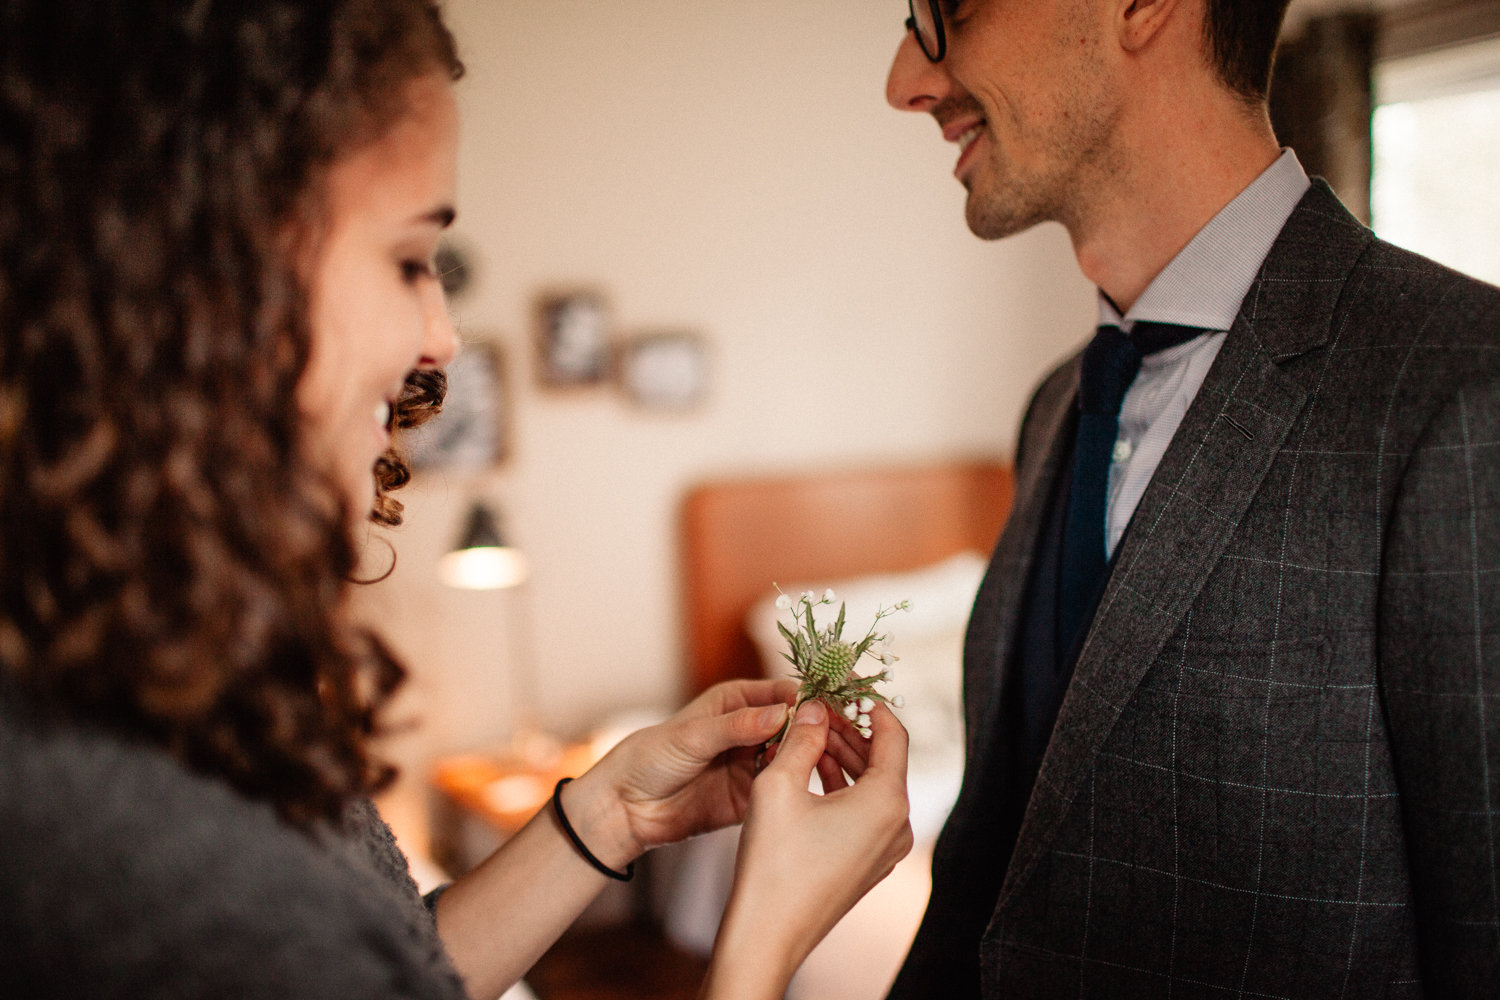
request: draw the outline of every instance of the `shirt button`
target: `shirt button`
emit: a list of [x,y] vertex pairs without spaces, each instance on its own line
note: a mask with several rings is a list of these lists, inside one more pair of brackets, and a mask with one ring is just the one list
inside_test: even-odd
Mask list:
[[1122,439],[1116,442],[1113,453],[1113,461],[1119,463],[1126,462],[1131,458],[1134,449],[1130,442]]

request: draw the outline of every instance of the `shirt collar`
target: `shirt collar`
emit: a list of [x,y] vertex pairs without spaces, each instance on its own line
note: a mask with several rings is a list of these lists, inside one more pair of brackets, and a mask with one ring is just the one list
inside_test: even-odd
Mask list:
[[1311,183],[1292,149],[1288,148],[1268,168],[1205,226],[1151,283],[1123,318],[1102,290],[1099,295],[1099,324],[1119,326],[1128,333],[1136,321],[1162,322],[1222,331],[1230,329],[1267,253]]

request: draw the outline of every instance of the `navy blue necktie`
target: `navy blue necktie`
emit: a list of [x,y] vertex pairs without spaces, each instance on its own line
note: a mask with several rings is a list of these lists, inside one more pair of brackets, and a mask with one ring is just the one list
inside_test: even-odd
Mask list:
[[1062,548],[1061,597],[1059,611],[1059,655],[1067,656],[1092,618],[1102,587],[1107,566],[1105,535],[1108,477],[1119,430],[1119,418],[1123,399],[1141,367],[1143,357],[1193,339],[1203,333],[1202,329],[1160,323],[1137,322],[1129,336],[1115,325],[1100,326],[1081,360],[1079,401],[1080,415],[1074,450],[1074,464]]

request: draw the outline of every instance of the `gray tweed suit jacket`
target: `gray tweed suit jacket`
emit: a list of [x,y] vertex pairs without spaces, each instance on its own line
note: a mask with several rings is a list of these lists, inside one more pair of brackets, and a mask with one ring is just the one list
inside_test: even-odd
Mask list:
[[[1077,383],[1076,357],[1047,378],[1031,403],[1017,454],[1017,503],[978,597],[964,653],[968,756],[964,790],[936,849],[933,900],[892,997],[1241,998],[1500,997],[1500,329],[1500,291],[1374,239],[1318,180],[1293,213],[1265,262],[1215,363],[1140,503],[1072,679],[998,898],[975,897],[975,876],[995,839],[986,780],[1006,764],[996,730],[1036,540],[1066,446]],[[984,932],[977,945],[958,930],[977,905]]]

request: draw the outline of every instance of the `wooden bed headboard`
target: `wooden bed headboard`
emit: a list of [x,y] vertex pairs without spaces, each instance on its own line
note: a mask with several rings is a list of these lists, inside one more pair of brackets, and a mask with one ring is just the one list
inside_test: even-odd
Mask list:
[[772,581],[790,584],[920,568],[970,548],[989,554],[1011,510],[1014,486],[1010,468],[1001,464],[969,462],[920,467],[709,483],[694,490],[686,497],[682,520],[686,617],[689,640],[689,694],[695,694],[722,680],[762,675],[760,662],[743,625],[750,607],[771,592]]

